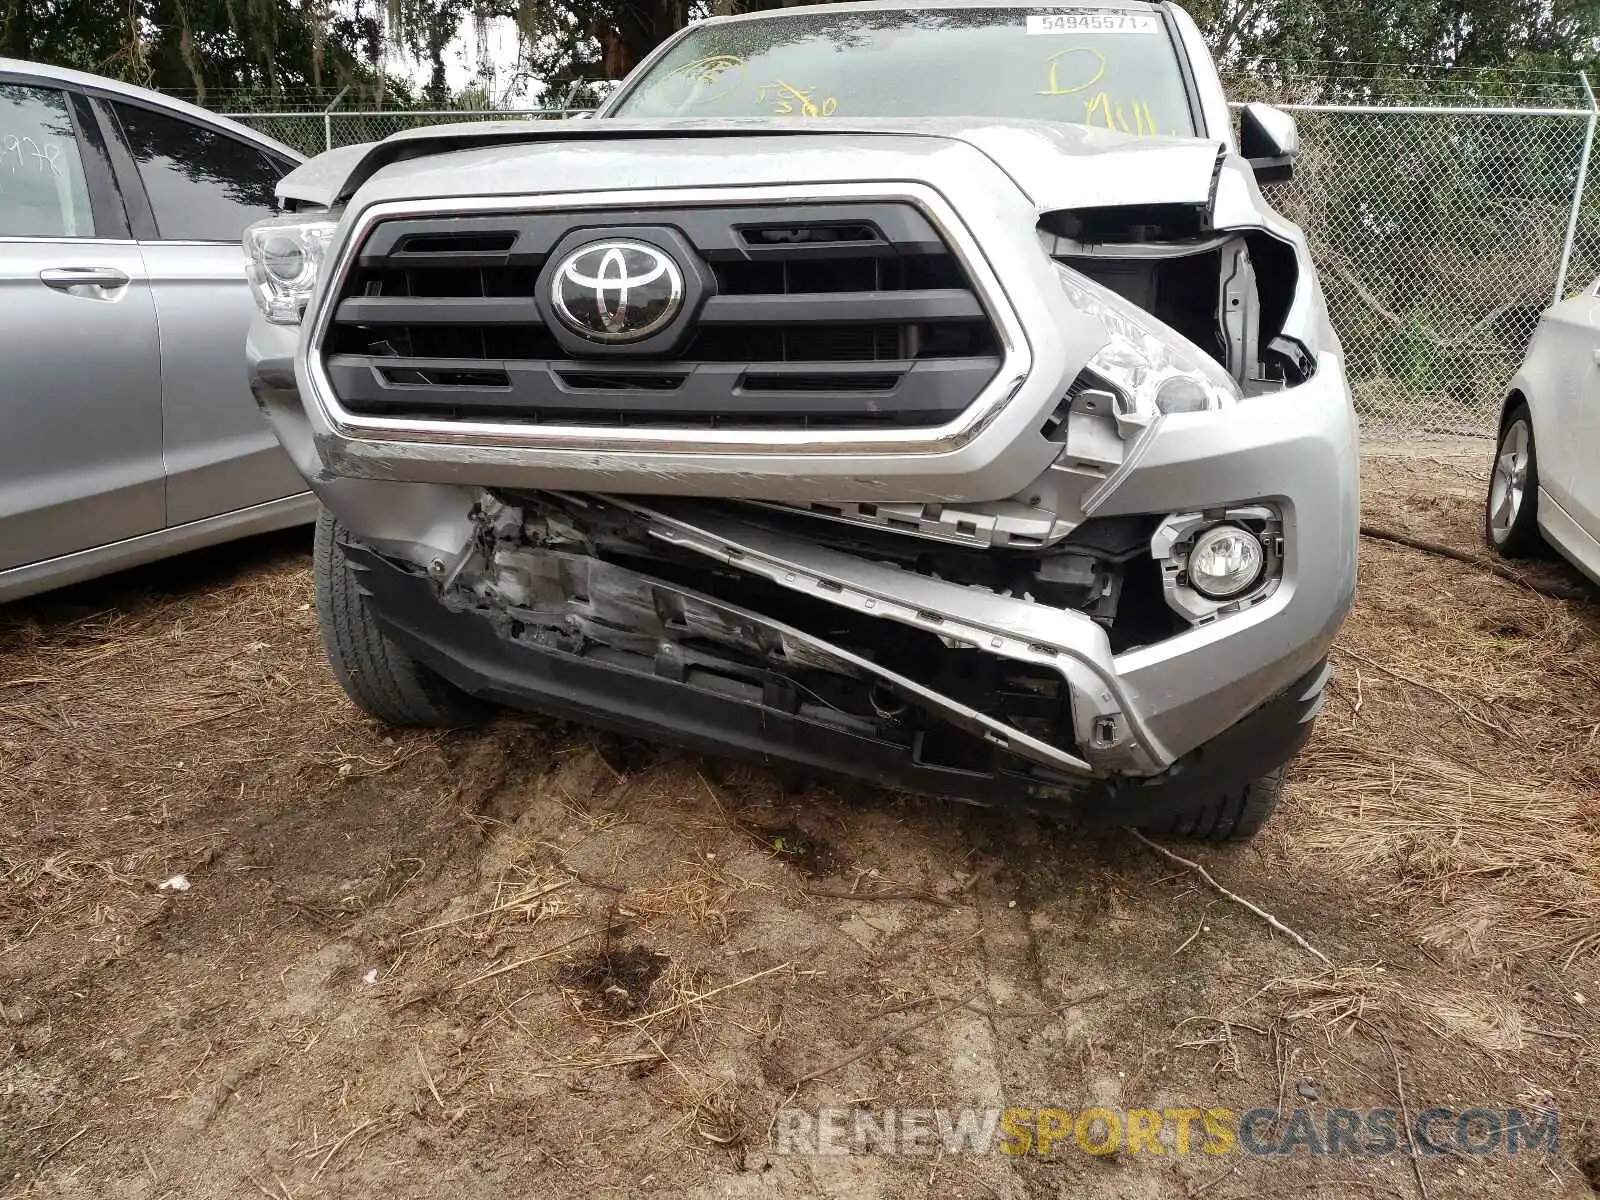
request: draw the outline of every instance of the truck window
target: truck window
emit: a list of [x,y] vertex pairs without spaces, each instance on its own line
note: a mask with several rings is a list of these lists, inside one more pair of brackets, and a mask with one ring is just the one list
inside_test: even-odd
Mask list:
[[928,9],[816,13],[802,11],[697,27],[682,39],[606,114],[615,117],[776,117],[780,118],[969,116],[1055,120],[1141,135],[1194,135],[1195,127],[1176,51],[1161,14],[1150,7],[1038,9]]

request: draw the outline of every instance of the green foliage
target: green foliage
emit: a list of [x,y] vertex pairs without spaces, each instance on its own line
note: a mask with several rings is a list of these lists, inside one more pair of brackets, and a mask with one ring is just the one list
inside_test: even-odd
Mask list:
[[[594,100],[597,82],[620,77],[672,32],[699,16],[790,6],[791,0],[289,0],[0,0],[0,54],[89,69],[204,98],[220,92],[329,98],[348,85],[353,103],[409,104],[411,96],[391,93],[379,67],[386,45],[402,47],[431,67],[420,103],[444,107],[451,102],[445,71],[445,51],[466,27],[508,17],[520,33],[519,77],[543,82],[546,102]],[[1588,0],[1396,0],[1375,6],[1340,0],[1189,0],[1232,83],[1282,94],[1289,80],[1339,78],[1293,99],[1435,99],[1438,68],[1471,68],[1476,100],[1526,101],[1528,70],[1558,72],[1563,85],[1594,60],[1600,41],[1600,2]]]
[[1227,66],[1325,74],[1328,64],[1338,64],[1344,76],[1378,78],[1430,67],[1474,68],[1514,66],[1522,70],[1547,69],[1570,71],[1584,65],[1594,53],[1590,40],[1600,18],[1594,4],[1560,0],[1391,0],[1383,4],[1355,4],[1343,0],[1194,0],[1190,10],[1208,34],[1217,55]]
[[[323,0],[133,0],[118,5],[91,0],[5,0],[0,29],[0,55],[70,66],[196,97],[202,102],[219,93],[272,99],[286,95],[330,97],[344,87],[377,99],[380,74],[375,67],[383,48],[383,26],[376,13]],[[386,102],[406,98],[385,95]]]

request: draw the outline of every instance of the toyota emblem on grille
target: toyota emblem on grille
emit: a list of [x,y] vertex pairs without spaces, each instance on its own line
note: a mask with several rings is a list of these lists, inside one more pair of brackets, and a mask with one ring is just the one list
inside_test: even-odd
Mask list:
[[607,240],[585,243],[564,258],[551,276],[550,299],[556,315],[565,325],[583,337],[596,342],[616,344],[639,341],[669,325],[683,305],[684,283],[681,268],[664,250],[639,241]]

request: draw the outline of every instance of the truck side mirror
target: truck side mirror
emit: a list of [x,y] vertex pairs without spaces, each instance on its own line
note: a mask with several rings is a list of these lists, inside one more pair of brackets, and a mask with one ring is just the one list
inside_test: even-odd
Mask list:
[[1259,183],[1283,182],[1293,178],[1295,160],[1301,150],[1295,119],[1289,113],[1270,105],[1252,102],[1244,104],[1241,115],[1240,142],[1241,155],[1252,165]]

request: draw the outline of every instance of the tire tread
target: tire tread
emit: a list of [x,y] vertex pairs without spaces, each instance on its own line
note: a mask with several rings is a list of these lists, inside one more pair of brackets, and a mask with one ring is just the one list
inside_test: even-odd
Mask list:
[[481,721],[486,708],[401,649],[378,626],[341,548],[338,523],[324,509],[316,525],[313,562],[316,587],[316,609],[329,662],[340,685],[352,701],[367,714],[391,725],[454,728]]
[[1204,804],[1179,812],[1164,820],[1145,827],[1144,833],[1206,842],[1246,841],[1255,836],[1274,812],[1281,796],[1285,770],[1280,767],[1243,786],[1226,793]]

